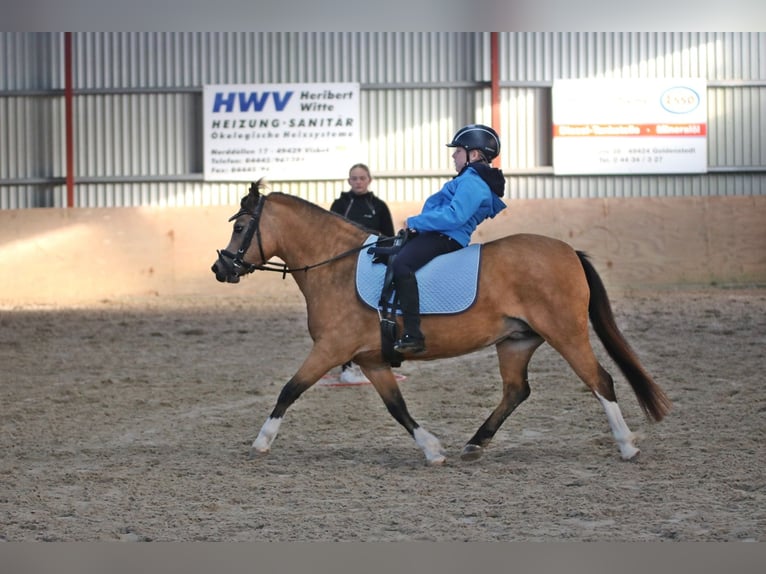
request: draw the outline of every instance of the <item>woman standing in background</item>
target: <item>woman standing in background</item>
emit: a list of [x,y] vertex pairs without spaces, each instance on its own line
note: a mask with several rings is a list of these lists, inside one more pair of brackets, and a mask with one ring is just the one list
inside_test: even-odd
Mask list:
[[[394,226],[390,211],[386,203],[368,189],[372,179],[368,166],[362,163],[357,163],[350,167],[348,181],[351,190],[342,192],[338,198],[332,203],[330,210],[352,221],[365,227],[371,231],[385,237],[394,237]],[[370,382],[356,365],[350,361],[342,365],[340,381],[349,384]]]

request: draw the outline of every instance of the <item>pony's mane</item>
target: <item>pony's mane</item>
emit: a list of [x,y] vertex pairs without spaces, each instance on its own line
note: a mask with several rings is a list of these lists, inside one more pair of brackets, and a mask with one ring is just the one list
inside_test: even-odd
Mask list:
[[321,216],[328,216],[335,219],[338,223],[342,222],[369,233],[377,233],[367,228],[363,225],[346,218],[339,214],[326,209],[318,205],[303,198],[294,195],[290,195],[282,192],[272,192],[267,196],[271,199],[284,203],[296,203],[307,210],[309,213]]
[[304,206],[317,211],[324,211],[321,207],[300,197],[277,191],[274,191],[267,194],[263,193],[263,189],[268,187],[264,178],[262,178],[250,184],[249,193],[241,198],[240,207],[244,210],[251,211],[255,208],[255,203],[261,195],[280,201],[281,198],[287,201],[295,201]]
[[309,210],[313,213],[320,214],[320,213],[327,214],[329,212],[318,205],[298,196],[292,195],[282,192],[275,191],[268,194],[267,198],[283,203],[289,203],[291,202],[299,204],[301,207]]
[[[304,209],[310,214],[321,216],[327,216],[337,218],[338,222],[343,222],[364,231],[375,233],[363,225],[348,219],[337,213],[328,210],[316,204],[298,196],[293,195],[278,191],[273,191],[264,195],[271,200],[284,204],[292,203],[297,204],[297,208]],[[254,210],[256,198],[259,196],[249,193],[241,199],[240,205],[243,210],[250,211]],[[266,185],[260,180],[253,184],[255,191],[262,194],[261,189]]]
[[328,217],[335,218],[336,223],[347,225],[366,232],[376,234],[380,236],[381,234],[368,228],[363,225],[322,207],[301,197],[278,191],[273,191],[266,194],[261,190],[268,187],[265,180],[262,178],[257,181],[252,183],[249,189],[249,193],[241,198],[240,206],[242,211],[252,213],[255,208],[256,203],[261,195],[282,204],[295,204],[293,207],[297,209],[305,210],[308,216]]

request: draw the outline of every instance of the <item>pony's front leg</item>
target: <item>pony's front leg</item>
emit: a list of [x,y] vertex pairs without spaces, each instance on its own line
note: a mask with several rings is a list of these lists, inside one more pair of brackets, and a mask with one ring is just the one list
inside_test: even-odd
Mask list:
[[382,368],[368,371],[363,365],[362,370],[369,379],[384,402],[389,412],[410,434],[414,439],[416,443],[423,451],[428,465],[442,465],[446,459],[444,450],[439,440],[432,434],[421,427],[410,415],[393,373],[390,368]]
[[267,454],[270,450],[271,445],[276,437],[282,422],[285,413],[289,407],[299,398],[301,394],[311,386],[319,377],[311,378],[313,377],[303,378],[300,371],[282,388],[275,407],[266,421],[263,425],[251,447],[250,452],[250,459]]
[[432,434],[418,425],[413,431],[412,435],[417,445],[423,450],[428,464],[434,466],[441,465],[446,461],[445,451],[437,437]]
[[272,414],[262,426],[254,442],[252,443],[249,456],[251,459],[268,454],[272,443],[276,436],[281,425],[282,417],[275,418]]

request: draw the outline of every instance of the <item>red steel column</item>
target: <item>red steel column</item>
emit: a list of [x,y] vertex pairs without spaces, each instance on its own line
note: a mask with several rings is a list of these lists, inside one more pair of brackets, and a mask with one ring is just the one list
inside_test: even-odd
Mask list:
[[65,32],[64,39],[65,91],[65,142],[66,164],[66,175],[67,207],[74,207],[74,143],[73,132],[74,128],[73,123],[73,89],[72,66],[72,32]]

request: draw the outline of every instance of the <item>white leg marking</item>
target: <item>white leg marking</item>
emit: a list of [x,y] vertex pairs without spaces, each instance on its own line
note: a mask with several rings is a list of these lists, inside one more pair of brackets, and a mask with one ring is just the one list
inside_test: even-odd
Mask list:
[[270,451],[270,446],[277,434],[283,419],[269,417],[264,424],[252,445],[252,449],[260,453],[266,453]]
[[621,452],[621,457],[625,460],[629,460],[635,457],[640,451],[634,444],[634,435],[630,430],[623,417],[619,405],[615,402],[609,401],[596,392],[595,395],[601,403],[606,413],[611,430]]
[[439,440],[433,435],[421,427],[419,427],[414,430],[414,438],[416,443],[424,452],[428,463],[432,465],[440,465],[447,459],[444,455],[444,450],[441,445]]

